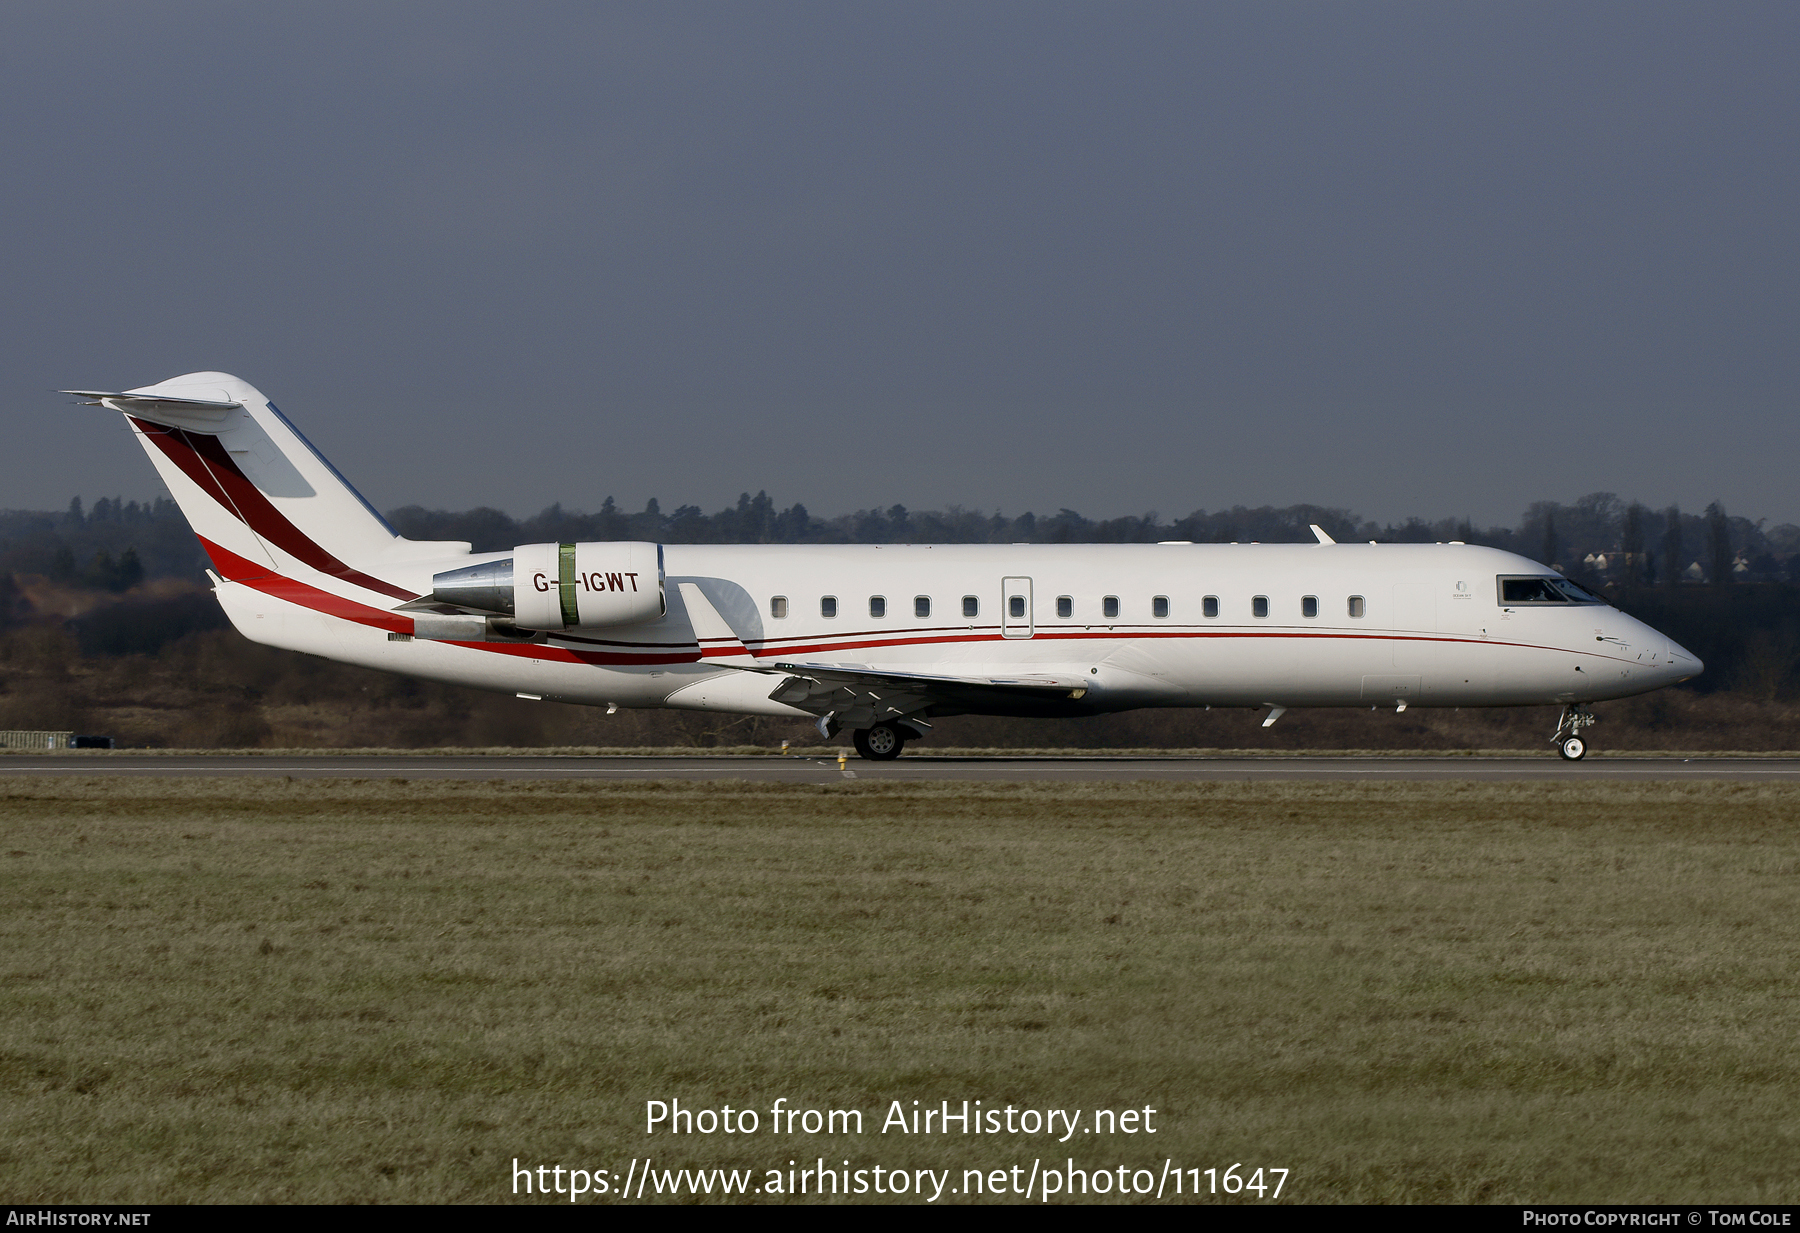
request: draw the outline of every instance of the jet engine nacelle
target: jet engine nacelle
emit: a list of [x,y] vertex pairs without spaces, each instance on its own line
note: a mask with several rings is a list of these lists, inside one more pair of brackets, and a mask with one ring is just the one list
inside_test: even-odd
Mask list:
[[434,574],[432,598],[435,602],[509,618],[520,629],[549,631],[627,625],[658,620],[666,613],[661,546],[646,542],[537,543],[515,547],[511,558]]

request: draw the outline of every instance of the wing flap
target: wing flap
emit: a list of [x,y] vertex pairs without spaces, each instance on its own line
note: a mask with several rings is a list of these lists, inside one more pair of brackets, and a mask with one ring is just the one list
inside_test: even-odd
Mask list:
[[1013,676],[956,676],[888,671],[856,665],[797,662],[777,662],[773,666],[778,670],[824,682],[829,681],[853,685],[882,685],[919,689],[959,687],[990,689],[1015,689],[1023,692],[1055,694],[1077,698],[1084,696],[1089,686],[1078,675],[1028,674]]
[[1010,713],[1021,705],[1034,713],[1041,707],[1067,707],[1087,696],[1091,686],[1075,674],[1030,674],[1014,676],[954,676],[879,670],[859,665],[794,662],[777,662],[773,669],[788,674],[770,694],[769,699],[813,713],[832,716],[848,726],[862,726],[882,719],[959,711]]

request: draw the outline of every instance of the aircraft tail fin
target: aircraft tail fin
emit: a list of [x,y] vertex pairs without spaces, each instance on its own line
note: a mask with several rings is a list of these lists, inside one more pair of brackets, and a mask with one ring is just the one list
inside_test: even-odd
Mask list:
[[[391,600],[413,600],[418,593],[382,578],[380,562],[407,544],[268,399],[247,383],[225,373],[199,372],[123,392],[67,391],[123,413],[219,571],[228,582],[252,568],[306,581],[332,580]],[[467,550],[467,544],[443,544],[437,550]]]

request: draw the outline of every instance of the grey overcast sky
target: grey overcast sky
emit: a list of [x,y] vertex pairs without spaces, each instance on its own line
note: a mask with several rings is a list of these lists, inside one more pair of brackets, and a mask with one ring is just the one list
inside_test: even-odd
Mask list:
[[1799,523],[1800,6],[1792,3],[1314,3],[464,4],[9,3],[0,12],[0,218],[5,230],[0,385],[12,421],[0,505],[27,509],[161,489],[117,417],[48,391],[141,385],[200,368],[233,372],[264,390],[378,507],[596,508],[604,497],[719,508],[747,489],[827,515],[894,503],[1112,515],[1308,501],[1388,519],[1414,514],[1511,523],[1528,502],[1593,492]]

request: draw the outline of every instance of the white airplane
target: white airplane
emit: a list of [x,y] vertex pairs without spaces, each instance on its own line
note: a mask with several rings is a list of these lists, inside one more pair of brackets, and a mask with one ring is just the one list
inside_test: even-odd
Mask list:
[[1149,707],[1266,707],[1265,727],[1291,707],[1466,707],[1561,704],[1554,742],[1565,759],[1582,758],[1592,702],[1634,695],[1694,677],[1703,666],[1691,652],[1544,566],[1508,552],[1468,545],[1337,544],[1315,525],[1316,544],[686,546],[630,542],[519,545],[509,552],[471,553],[469,544],[401,538],[258,390],[226,373],[199,372],[123,392],[67,391],[123,413],[205,547],[217,597],[235,627],[253,641],[383,670],[533,698],[616,707],[663,707],[812,719],[828,738],[848,727],[863,758],[892,759],[944,715],[1079,716]]

